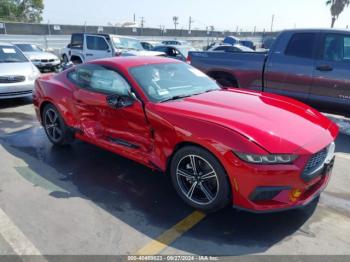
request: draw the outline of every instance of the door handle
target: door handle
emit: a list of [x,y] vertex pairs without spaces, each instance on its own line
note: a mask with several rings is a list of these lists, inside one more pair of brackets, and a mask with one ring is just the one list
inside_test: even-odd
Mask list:
[[93,54],[89,53],[87,53],[86,56],[93,56]]
[[321,71],[332,71],[333,69],[333,67],[329,65],[318,65],[317,67],[316,65],[316,70]]

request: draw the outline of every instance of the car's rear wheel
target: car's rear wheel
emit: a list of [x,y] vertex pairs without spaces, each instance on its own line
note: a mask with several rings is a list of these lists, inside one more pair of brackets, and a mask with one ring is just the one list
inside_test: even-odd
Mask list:
[[70,144],[73,141],[74,137],[73,133],[70,129],[65,123],[63,119],[56,108],[51,104],[47,104],[49,105],[46,105],[43,111],[42,117],[43,121],[43,125],[48,138],[54,145],[63,146]]
[[177,192],[180,196],[188,205],[206,212],[211,212],[216,211],[226,206],[230,201],[231,191],[226,173],[220,162],[208,151],[199,147],[193,146],[186,146],[177,151],[172,159],[170,171],[173,184]]

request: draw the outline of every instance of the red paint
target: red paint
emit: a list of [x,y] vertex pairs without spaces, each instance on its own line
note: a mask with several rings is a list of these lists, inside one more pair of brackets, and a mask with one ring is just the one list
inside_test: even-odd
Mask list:
[[[152,57],[121,57],[92,62],[117,69],[129,81],[144,103],[136,101],[133,106],[121,109],[113,109],[106,104],[106,95],[99,94],[80,89],[66,79],[67,71],[52,77],[43,77],[37,81],[34,96],[34,104],[40,120],[41,105],[46,102],[51,102],[58,108],[67,125],[80,131],[75,134],[77,138],[104,148],[153,168],[157,167],[166,172],[168,161],[176,148],[185,142],[199,145],[207,149],[217,157],[225,168],[231,184],[234,206],[260,211],[291,207],[307,203],[328,184],[329,177],[317,178],[307,183],[299,177],[311,155],[328,146],[336,137],[338,133],[337,126],[314,109],[292,99],[275,95],[236,89],[223,90],[211,92],[176,101],[163,103],[154,103],[149,101],[128,71],[131,67],[152,63],[180,63],[171,59]],[[258,154],[279,153],[292,153],[300,156],[292,165],[254,165],[242,162],[232,151]],[[293,203],[289,198],[289,192],[281,192],[273,201],[254,203],[249,200],[249,196],[257,186],[287,186],[304,190],[301,198]],[[129,148],[109,142],[105,137],[115,137],[136,144],[139,148]]]

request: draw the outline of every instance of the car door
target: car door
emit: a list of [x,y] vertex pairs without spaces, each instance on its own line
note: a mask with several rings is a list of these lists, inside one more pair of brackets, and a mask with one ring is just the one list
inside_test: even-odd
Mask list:
[[85,53],[86,61],[96,60],[97,59],[111,57],[112,55],[112,49],[109,44],[106,40],[105,37],[96,35],[88,35],[87,33],[85,42],[86,44],[85,49]]
[[71,60],[72,57],[76,56],[84,59],[83,49],[84,47],[84,38],[83,34],[82,34],[76,33],[78,34],[72,34],[70,46],[69,44],[69,48],[68,55],[69,55],[68,59]]
[[269,54],[268,60],[266,64],[264,78],[264,91],[284,95],[306,102],[308,101],[310,91],[312,86],[313,78],[314,59],[316,52],[317,33],[287,33],[279,39],[283,39],[277,43],[274,48]]
[[322,109],[326,109],[327,111],[350,112],[350,35],[336,33],[322,34],[322,45],[320,49],[320,54],[316,62],[314,69],[314,80],[310,96],[310,102],[316,107]]
[[110,105],[107,101],[112,96],[131,96],[132,88],[122,75],[116,71],[100,65],[90,64],[86,64],[78,67],[68,74],[68,78],[78,87],[73,93],[73,98],[76,118],[79,119],[77,128],[85,139],[104,147],[110,150],[143,163],[147,163],[153,144],[151,136],[151,130],[146,120],[143,109],[142,103],[136,99],[128,106],[116,108]]

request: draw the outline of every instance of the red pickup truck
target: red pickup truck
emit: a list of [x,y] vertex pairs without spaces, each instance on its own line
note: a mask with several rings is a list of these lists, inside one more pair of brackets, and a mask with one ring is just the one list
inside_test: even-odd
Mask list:
[[309,104],[320,110],[350,115],[350,30],[316,29],[304,30],[287,30],[280,33],[270,50],[266,53],[252,52],[239,53],[231,52],[190,52],[188,59],[191,64],[215,79],[223,86],[233,86],[266,92],[276,93],[294,98]]

